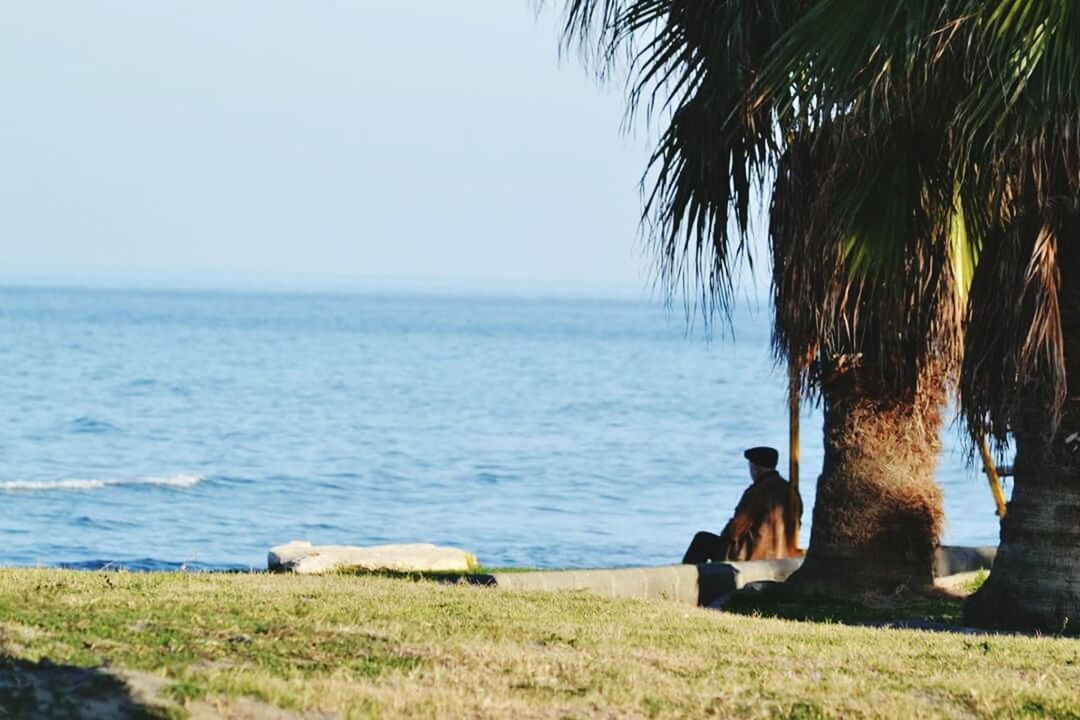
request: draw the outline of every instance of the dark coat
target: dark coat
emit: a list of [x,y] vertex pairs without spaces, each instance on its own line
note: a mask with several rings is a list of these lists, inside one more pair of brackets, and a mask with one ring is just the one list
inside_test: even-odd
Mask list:
[[802,498],[796,495],[795,507],[791,508],[790,484],[775,471],[771,471],[756,481],[745,491],[736,508],[733,516],[722,531],[720,554],[724,560],[741,561],[785,558],[794,554],[794,543],[789,548],[787,528],[802,515]]

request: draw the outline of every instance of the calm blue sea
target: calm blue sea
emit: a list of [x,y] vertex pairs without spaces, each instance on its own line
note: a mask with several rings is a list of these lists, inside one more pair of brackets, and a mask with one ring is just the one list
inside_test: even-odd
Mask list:
[[[775,444],[786,468],[786,380],[768,355],[768,307],[737,312],[734,342],[687,333],[684,315],[646,302],[554,299],[21,289],[1,289],[0,299],[0,564],[99,567],[107,562],[134,568],[263,568],[269,547],[297,538],[323,544],[430,542],[466,547],[488,566],[597,567],[676,562],[694,530],[721,528],[748,480],[741,450],[748,445]],[[997,544],[993,502],[981,474],[964,466],[958,430],[949,427],[939,477],[946,491],[949,543]],[[821,463],[819,411],[808,408],[803,419],[804,542],[808,536],[816,473]]]

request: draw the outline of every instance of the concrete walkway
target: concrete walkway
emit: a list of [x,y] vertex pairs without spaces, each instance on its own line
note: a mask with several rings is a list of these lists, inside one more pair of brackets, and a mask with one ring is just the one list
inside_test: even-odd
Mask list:
[[[623,597],[672,600],[685,603],[706,606],[749,583],[761,581],[783,581],[802,564],[801,557],[778,560],[680,565],[602,570],[541,571],[518,573],[496,573],[470,578],[470,582],[495,586],[502,589],[547,591],[562,590],[587,590],[611,597]],[[946,546],[939,548],[935,561],[935,574],[941,576],[990,568],[996,549]]]

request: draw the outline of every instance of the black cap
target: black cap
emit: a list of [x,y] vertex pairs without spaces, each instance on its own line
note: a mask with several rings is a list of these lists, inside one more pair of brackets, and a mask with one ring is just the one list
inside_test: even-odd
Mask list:
[[748,449],[744,452],[744,457],[755,465],[769,469],[775,469],[778,462],[778,452],[775,448],[762,446]]

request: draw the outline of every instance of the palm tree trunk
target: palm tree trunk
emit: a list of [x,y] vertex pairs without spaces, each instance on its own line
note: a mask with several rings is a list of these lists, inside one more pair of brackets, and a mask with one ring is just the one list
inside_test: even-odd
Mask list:
[[902,587],[922,587],[932,584],[934,555],[942,523],[942,494],[932,478],[940,450],[941,407],[944,394],[942,381],[930,372],[910,398],[884,398],[863,377],[869,374],[862,368],[850,370],[823,384],[825,456],[822,473],[818,480],[810,542],[803,566],[787,581],[800,590],[830,593],[866,592],[891,593]]
[[1074,423],[1072,428],[1060,430],[1050,448],[1036,437],[1016,437],[1016,456],[1014,466],[1014,489],[1001,529],[1001,538],[991,574],[986,582],[966,603],[964,613],[965,623],[976,626],[1054,632],[1080,632],[1080,459],[1072,448],[1080,447],[1077,443],[1067,443],[1065,439],[1080,429],[1080,423]]

